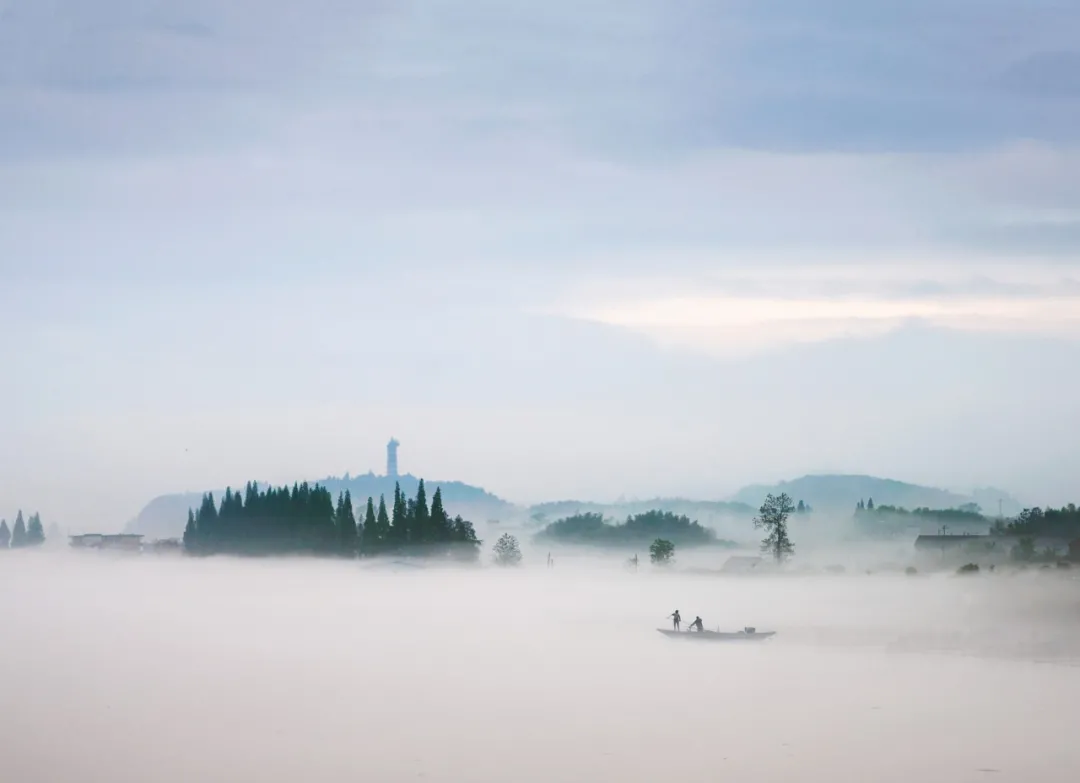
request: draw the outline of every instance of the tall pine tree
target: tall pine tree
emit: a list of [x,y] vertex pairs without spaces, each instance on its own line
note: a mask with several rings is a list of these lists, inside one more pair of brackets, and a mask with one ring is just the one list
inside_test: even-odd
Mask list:
[[203,496],[197,515],[200,542],[206,546],[213,546],[218,537],[218,514],[212,493],[208,493]]
[[361,534],[361,545],[360,549],[362,554],[370,556],[378,551],[379,545],[377,522],[373,503],[373,499],[369,496],[367,503],[363,527]]
[[27,546],[27,532],[25,523],[21,509],[18,513],[12,532],[10,546],[12,548],[21,548]]
[[188,518],[183,537],[183,543],[185,551],[192,553],[196,552],[199,548],[198,533],[194,511],[189,508],[188,513]]
[[430,523],[433,540],[443,543],[451,541],[452,533],[451,522],[447,514],[444,509],[441,493],[441,487],[437,487],[433,497],[430,513]]
[[30,518],[27,528],[27,546],[39,546],[45,543],[45,535],[43,526],[38,513],[34,513]]
[[335,517],[339,540],[340,551],[343,556],[352,557],[356,555],[358,544],[358,535],[357,524],[351,498],[351,494],[347,489],[340,497]]
[[11,533],[5,520],[0,520],[0,549],[8,549],[11,538]]
[[410,543],[428,543],[432,541],[430,520],[430,514],[427,501],[424,480],[420,478],[416,498],[412,505],[412,535],[410,539]]
[[408,509],[405,497],[401,491],[399,483],[395,483],[395,491],[391,522],[391,540],[394,545],[398,546],[409,543],[409,518]]
[[384,496],[380,495],[380,499],[376,521],[376,528],[377,532],[376,539],[380,548],[384,548],[391,539],[391,521],[387,509]]

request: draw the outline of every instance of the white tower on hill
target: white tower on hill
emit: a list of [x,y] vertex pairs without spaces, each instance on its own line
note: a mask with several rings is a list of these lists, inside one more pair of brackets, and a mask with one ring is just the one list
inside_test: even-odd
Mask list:
[[387,461],[386,474],[389,478],[398,479],[398,464],[397,451],[400,444],[396,439],[392,438],[387,445]]

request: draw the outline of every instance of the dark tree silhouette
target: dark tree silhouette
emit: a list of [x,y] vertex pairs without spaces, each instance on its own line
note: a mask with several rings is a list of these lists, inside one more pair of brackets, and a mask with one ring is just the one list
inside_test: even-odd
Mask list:
[[35,513],[29,519],[27,527],[27,546],[39,546],[45,543],[45,535],[43,526],[39,514]]
[[335,524],[338,534],[339,549],[342,556],[351,557],[356,555],[358,549],[359,539],[358,529],[351,498],[351,493],[347,490],[339,495],[338,505],[335,510]]
[[17,515],[15,523],[11,534],[10,549],[22,548],[28,545],[27,538],[27,532],[25,523],[21,509]]
[[374,508],[373,500],[370,496],[367,501],[363,525],[360,534],[360,541],[359,550],[362,555],[367,556],[373,555],[377,552],[379,544],[377,521]]
[[796,509],[787,493],[782,493],[778,496],[767,495],[766,500],[759,510],[759,515],[753,519],[755,528],[764,528],[768,533],[761,543],[761,550],[771,554],[777,563],[781,563],[794,552],[794,546],[790,540],[787,529],[788,516]]
[[675,549],[675,545],[670,541],[658,538],[653,541],[649,548],[650,560],[654,565],[667,565],[674,561]]
[[8,549],[11,538],[11,533],[5,520],[0,520],[0,549]]

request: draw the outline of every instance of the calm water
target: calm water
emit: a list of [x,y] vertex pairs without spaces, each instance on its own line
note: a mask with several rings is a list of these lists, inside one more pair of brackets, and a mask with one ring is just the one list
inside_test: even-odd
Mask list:
[[[1057,573],[973,578],[858,576],[749,579],[630,573],[581,561],[508,573],[488,569],[474,573],[359,568],[356,564],[125,559],[45,553],[10,553],[0,560],[2,596],[0,779],[14,781],[139,781],[654,781],[670,778],[703,781],[1075,781],[1080,772],[1080,582]],[[711,626],[775,628],[781,635],[764,644],[706,645],[667,640],[654,631],[675,607]]]

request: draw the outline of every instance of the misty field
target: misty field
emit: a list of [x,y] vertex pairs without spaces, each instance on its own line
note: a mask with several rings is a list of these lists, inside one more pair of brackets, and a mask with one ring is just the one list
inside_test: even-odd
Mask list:
[[[41,552],[2,558],[0,780],[30,783],[381,781],[829,781],[1071,781],[1080,760],[1075,734],[1080,712],[1080,581],[1056,572],[971,577],[882,575],[723,577],[622,570],[617,564],[560,560],[556,568],[441,570],[334,562],[130,558]],[[687,620],[701,614],[706,627],[776,629],[779,636],[761,644],[692,644],[665,639],[655,632],[676,607]]]

